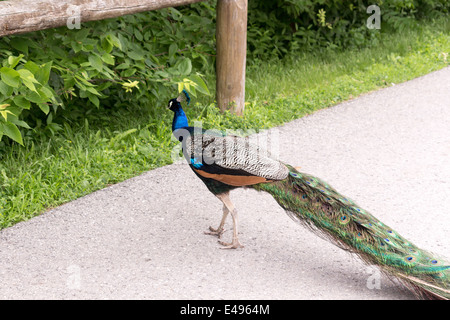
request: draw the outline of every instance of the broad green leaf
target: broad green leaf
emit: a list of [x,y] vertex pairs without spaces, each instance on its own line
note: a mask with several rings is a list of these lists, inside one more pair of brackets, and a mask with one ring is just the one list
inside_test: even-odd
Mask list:
[[31,61],[27,61],[24,65],[24,69],[25,68],[30,71],[34,74],[39,71],[40,67],[35,63]]
[[101,40],[101,46],[103,50],[107,53],[110,53],[112,51],[113,47],[112,43],[111,43],[106,37]]
[[13,56],[9,56],[8,59],[8,61],[10,68],[15,68],[20,61],[21,59],[21,58],[25,55],[21,54],[17,57]]
[[90,39],[88,38],[82,41],[83,47],[82,45],[82,50],[86,52],[90,52],[93,51],[94,47],[97,45],[98,41],[99,40],[94,39]]
[[30,109],[31,105],[30,101],[29,101],[23,96],[14,96],[13,100],[16,106],[20,107],[24,109]]
[[63,59],[67,58],[68,54],[68,50],[66,51],[60,47],[55,45],[52,46],[48,49],[51,50],[53,56],[55,55],[60,58]]
[[12,87],[17,88],[19,87],[20,83],[20,74],[15,70],[11,68],[7,67],[3,67],[0,69],[1,77],[4,83]]
[[181,75],[188,75],[191,73],[192,67],[191,61],[189,58],[185,58],[181,60],[181,61],[178,65],[178,71],[179,71]]
[[85,91],[86,87],[81,81],[76,80],[76,87],[78,87],[81,91]]
[[92,84],[87,80],[89,80],[89,76],[87,72],[86,71],[82,71],[81,74],[84,77],[81,77],[77,75],[75,76],[78,78],[84,83],[89,86],[93,86],[93,84]]
[[168,57],[169,59],[173,57],[178,49],[178,47],[176,43],[172,43],[169,47],[169,53]]
[[91,29],[89,28],[83,28],[83,29],[71,32],[75,32],[75,39],[78,41],[83,42],[91,31]]
[[98,109],[100,104],[99,101],[99,100],[97,96],[88,92],[87,95],[87,96],[90,102],[91,101]]
[[102,59],[104,63],[112,65],[114,65],[114,56],[112,56],[112,55],[108,53],[105,53],[103,54],[101,59]]
[[104,65],[103,68],[103,76],[107,78],[112,80],[116,78],[117,75],[116,74],[113,70],[108,67],[109,66]]
[[28,80],[22,79],[23,84],[27,87],[32,91],[37,92],[36,90],[36,86],[35,88],[34,83]]
[[188,81],[186,82],[184,82],[184,86],[187,91],[190,92],[191,90],[190,86],[190,82]]
[[91,87],[86,87],[86,91],[87,91],[95,95],[101,96],[101,95],[95,88]]
[[51,124],[53,119],[53,114],[51,113],[49,113],[46,120],[47,125]]
[[41,87],[41,88],[37,90],[40,95],[47,100],[49,100],[53,98],[54,97],[53,93],[49,88],[45,87]]
[[71,43],[71,47],[74,51],[76,53],[80,52],[83,48],[83,46],[81,42],[77,41],[72,41]]
[[6,120],[4,121],[8,121],[8,114],[13,114],[8,110],[0,110],[0,115]]
[[29,40],[25,38],[16,37],[12,39],[11,38],[10,44],[13,48],[17,50],[26,54],[28,54],[28,44],[30,40]]
[[129,57],[134,60],[142,60],[144,59],[144,55],[143,54],[136,51],[129,51],[128,54]]
[[128,69],[125,70],[120,74],[124,77],[129,77],[136,73],[137,70],[133,68]]
[[157,75],[163,78],[167,78],[170,77],[169,73],[165,71],[161,71],[159,70],[155,72],[155,75]]
[[17,120],[14,120],[10,121],[18,126],[28,129],[32,129],[31,128],[25,121],[19,120],[15,119]]
[[12,95],[14,88],[8,85],[2,81],[0,81],[0,92],[2,95],[7,97]]
[[88,59],[92,67],[98,71],[101,72],[103,68],[103,64],[102,60],[99,56],[95,55],[90,55]]
[[44,103],[48,100],[46,98],[41,96],[39,93],[35,92],[27,92],[26,96],[25,96],[27,100],[28,100],[34,103],[39,104]]
[[41,65],[38,71],[34,73],[35,75],[36,80],[42,85],[44,85],[48,83],[52,66],[53,62],[54,61],[50,61],[46,63]]
[[33,74],[29,70],[25,69],[19,69],[18,72],[20,76],[23,80],[27,80],[30,81],[34,83],[39,83],[35,78]]
[[22,145],[23,145],[22,135],[21,134],[19,130],[15,124],[9,123],[8,122],[6,123],[0,124],[1,125],[3,126],[3,133],[10,138],[15,141]]
[[38,105],[41,110],[46,114],[48,114],[50,110],[49,105],[45,103],[39,103]]
[[134,30],[134,35],[138,41],[142,41],[143,40],[143,36],[141,32],[136,28]]
[[28,70],[26,69],[19,69],[18,72],[23,83],[26,86],[31,90],[37,92],[35,87],[34,84],[35,83],[39,83],[35,78],[33,74]]
[[8,110],[5,109],[9,106],[11,105],[9,104],[1,104],[0,107],[0,115],[2,115],[6,122],[7,120],[8,122],[8,114],[12,114],[12,112]]
[[114,68],[116,69],[120,69],[118,70],[123,69],[127,69],[131,66],[127,63],[129,62],[126,62],[122,63],[116,67]]
[[106,39],[114,46],[120,49],[121,50],[122,50],[122,46],[121,42],[115,35],[111,34],[109,35],[108,35]]
[[192,81],[197,85],[197,90],[198,90],[202,93],[208,95],[210,95],[210,93],[205,82],[203,80],[199,75],[195,74],[196,75],[190,75],[189,78]]

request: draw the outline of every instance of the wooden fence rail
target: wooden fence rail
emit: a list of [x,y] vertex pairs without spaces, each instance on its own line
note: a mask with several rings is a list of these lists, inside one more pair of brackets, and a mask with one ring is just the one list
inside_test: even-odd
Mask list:
[[190,4],[202,1],[203,0],[74,0],[70,1],[52,0],[15,0],[0,2],[0,36],[22,33],[64,26],[74,18],[74,15],[79,15],[81,22],[99,20],[164,8]]
[[[14,0],[12,1],[0,1],[0,37],[64,26],[71,28],[73,24],[116,17],[125,15],[200,2],[205,0],[74,0],[70,1],[52,0]],[[238,114],[242,114],[244,106],[245,80],[246,35],[247,23],[247,0],[217,0],[217,58],[217,101],[221,110],[229,109]]]

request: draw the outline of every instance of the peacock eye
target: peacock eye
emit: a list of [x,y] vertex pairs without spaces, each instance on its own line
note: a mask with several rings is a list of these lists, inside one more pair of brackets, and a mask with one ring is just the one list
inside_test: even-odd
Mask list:
[[173,101],[170,101],[169,103],[169,107],[171,107],[173,103]]

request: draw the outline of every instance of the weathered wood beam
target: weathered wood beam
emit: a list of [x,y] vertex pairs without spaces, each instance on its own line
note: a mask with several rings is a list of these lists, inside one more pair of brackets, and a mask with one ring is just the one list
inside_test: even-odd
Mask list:
[[217,7],[216,38],[217,53],[216,60],[216,71],[217,75],[216,88],[217,102],[219,107],[222,111],[229,110],[238,115],[242,115],[244,111],[245,95],[245,76],[246,60],[247,38],[247,20],[248,0],[217,0]]
[[11,1],[0,1],[0,37],[3,36],[34,31],[63,26],[66,25],[70,27],[74,25],[77,21],[82,23],[89,21],[99,20],[169,7],[173,7],[195,3],[204,0],[74,0],[70,1],[52,0],[15,0]]

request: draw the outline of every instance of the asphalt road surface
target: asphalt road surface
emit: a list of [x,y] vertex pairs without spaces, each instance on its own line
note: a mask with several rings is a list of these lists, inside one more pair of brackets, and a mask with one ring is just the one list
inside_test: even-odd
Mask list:
[[[245,248],[234,250],[221,250],[216,238],[202,234],[211,225],[217,227],[221,217],[221,204],[194,175],[187,165],[177,162],[104,189],[61,206],[30,220],[0,231],[0,299],[414,299],[412,295],[353,256],[322,239],[291,220],[269,195],[251,190],[236,190],[231,193],[240,218],[240,239]],[[371,93],[291,122],[266,132],[277,144],[280,159],[326,181],[415,244],[438,254],[450,257],[450,67],[411,81]],[[224,240],[231,239],[231,221],[228,221]]]

